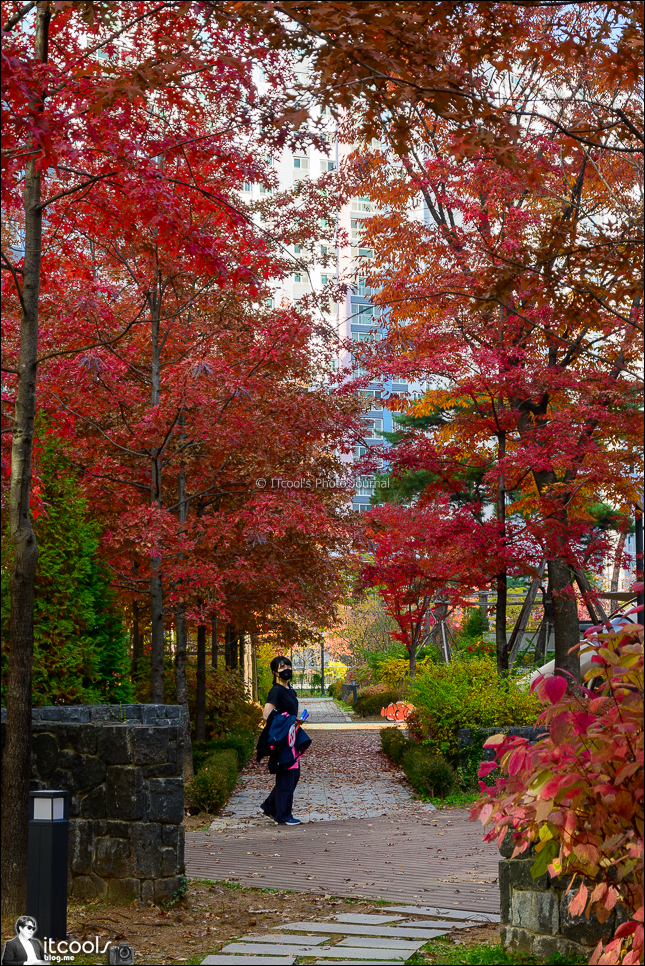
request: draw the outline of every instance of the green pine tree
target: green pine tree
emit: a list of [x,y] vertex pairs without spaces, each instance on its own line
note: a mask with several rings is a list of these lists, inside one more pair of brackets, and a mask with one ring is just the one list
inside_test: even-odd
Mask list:
[[[133,700],[128,651],[128,638],[107,570],[99,555],[100,526],[91,518],[87,502],[80,494],[77,478],[63,452],[59,441],[49,436],[38,453],[37,470],[41,483],[44,511],[35,521],[39,551],[35,607],[33,688],[33,705],[63,704],[126,703]],[[2,704],[5,696],[10,607],[9,583],[12,551],[11,540],[4,538],[2,554]]]

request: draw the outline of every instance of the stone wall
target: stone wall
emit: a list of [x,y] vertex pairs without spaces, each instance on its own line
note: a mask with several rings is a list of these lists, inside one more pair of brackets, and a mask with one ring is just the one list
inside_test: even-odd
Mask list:
[[[184,843],[183,726],[182,709],[178,706],[154,705],[42,707],[33,709],[32,790],[51,788],[68,789],[70,801],[70,824],[68,889],[73,898],[84,899],[106,896],[113,899],[138,898],[159,902],[168,900],[179,886],[184,870]],[[6,711],[2,713],[2,744],[4,748]]]
[[514,859],[510,858],[514,848],[511,834],[507,833],[500,851],[503,857],[499,865],[501,936],[503,947],[508,954],[533,955],[540,963],[558,953],[563,956],[581,958],[588,962],[593,949],[601,938],[609,939],[624,917],[614,909],[608,920],[601,925],[594,915],[587,919],[584,914],[572,917],[567,908],[580,883],[579,879],[571,892],[568,888],[572,875],[562,876],[555,879],[546,874],[533,881],[530,871],[536,857],[532,849]]

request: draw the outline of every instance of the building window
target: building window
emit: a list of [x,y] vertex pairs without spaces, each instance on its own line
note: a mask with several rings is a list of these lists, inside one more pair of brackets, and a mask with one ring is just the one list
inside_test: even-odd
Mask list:
[[328,226],[328,222],[326,218],[320,218],[319,220],[319,224],[322,229],[326,229]]
[[364,435],[368,438],[379,439],[383,439],[383,422],[382,418],[377,418],[364,418],[362,421],[365,427],[365,431]]
[[370,305],[353,305],[355,323],[363,325],[371,323],[374,315],[374,306]]
[[273,309],[274,305],[274,299],[272,298],[267,298],[265,301],[265,305],[267,309]]
[[302,273],[297,272],[299,273],[294,273],[294,283],[299,284],[303,283],[302,282]]
[[366,455],[368,451],[368,447],[361,445],[356,445],[354,448],[354,454],[356,459],[360,459]]
[[262,185],[260,185],[260,194],[270,194],[272,193],[272,189],[273,188]]
[[300,245],[296,244],[294,244],[294,252],[295,254],[299,254],[301,252],[301,248]]
[[320,169],[321,173],[326,173],[335,170],[336,165],[335,161],[329,160],[320,160]]
[[361,197],[351,199],[351,210],[359,212],[372,212],[373,208],[372,203],[368,196],[359,196]]
[[252,187],[251,183],[247,182],[243,182],[243,191],[247,193],[249,193],[252,191]]
[[327,285],[329,280],[329,276],[326,274],[321,274],[321,284],[323,285]]
[[327,256],[328,252],[328,247],[325,245],[321,245],[321,256]]

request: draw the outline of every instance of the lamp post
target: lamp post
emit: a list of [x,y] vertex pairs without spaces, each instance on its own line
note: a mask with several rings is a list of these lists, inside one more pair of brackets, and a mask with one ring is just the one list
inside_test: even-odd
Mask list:
[[41,937],[45,939],[63,940],[67,938],[67,887],[68,867],[69,791],[63,790],[30,791],[29,798],[28,865],[27,880],[27,914],[36,919]]
[[325,678],[324,655],[324,633],[321,636],[321,697],[324,697],[325,693]]

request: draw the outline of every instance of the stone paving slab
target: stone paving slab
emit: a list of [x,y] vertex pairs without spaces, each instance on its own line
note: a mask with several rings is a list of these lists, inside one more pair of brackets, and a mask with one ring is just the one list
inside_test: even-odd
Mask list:
[[279,934],[272,934],[244,935],[236,941],[243,942],[250,942],[261,943],[265,942],[276,943],[282,943],[290,945],[301,945],[314,946],[319,945],[327,941],[327,937]]
[[372,925],[388,924],[392,922],[402,921],[403,916],[394,916],[363,914],[344,914],[334,917],[334,921],[342,923],[346,923]]
[[[383,948],[383,942],[381,938],[373,937],[361,937],[354,936],[341,940],[334,948],[347,946],[358,947]],[[410,954],[425,945],[426,939],[417,942],[411,941],[387,939],[387,948],[399,951],[408,951]]]
[[[393,950],[382,949],[376,950],[357,947],[344,948],[340,954],[348,958],[375,961],[388,958],[403,961],[411,955],[408,951],[399,953]],[[336,947],[316,948],[302,946],[304,947],[294,947],[288,950],[298,956],[338,957],[339,951]],[[223,952],[240,956],[256,953],[258,948],[255,944],[238,942],[230,944],[224,947]],[[267,943],[263,948],[268,955],[277,955],[285,951],[284,947]]]
[[[325,960],[317,960],[314,966],[347,966],[347,960]],[[394,959],[390,960],[385,960],[379,961],[380,966],[388,966],[389,963],[392,966],[398,966],[402,960]]]
[[497,914],[485,912],[440,908],[428,906],[423,907],[410,905],[394,906],[388,907],[388,910],[410,914],[443,917],[454,919],[466,920],[470,922],[485,923],[500,923],[500,916]]
[[339,935],[344,933],[349,935],[379,937],[386,939],[411,939],[422,938],[426,941],[446,934],[446,930],[437,930],[420,928],[414,929],[402,927],[379,927],[345,924],[337,924],[320,922],[282,923],[281,928],[286,930],[320,932],[335,935]]
[[257,963],[266,966],[293,966],[296,961],[296,957],[276,957],[246,956],[242,958],[236,955],[211,954],[202,961],[201,966],[226,966],[226,964],[244,964],[249,963],[253,964]]

